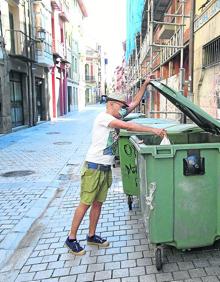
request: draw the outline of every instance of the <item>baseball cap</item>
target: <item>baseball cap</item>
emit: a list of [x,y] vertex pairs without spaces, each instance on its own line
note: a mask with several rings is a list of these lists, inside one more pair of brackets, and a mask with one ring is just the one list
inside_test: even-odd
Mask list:
[[130,107],[129,106],[127,103],[126,99],[126,95],[123,93],[116,93],[118,92],[109,94],[109,96],[107,96],[107,102],[110,101],[114,101],[123,103],[126,107]]

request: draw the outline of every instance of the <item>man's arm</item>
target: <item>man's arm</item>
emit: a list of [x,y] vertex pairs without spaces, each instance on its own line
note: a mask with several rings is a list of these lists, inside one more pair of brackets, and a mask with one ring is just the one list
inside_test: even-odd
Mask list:
[[146,79],[140,88],[136,95],[135,95],[133,100],[129,106],[129,108],[127,110],[128,113],[132,112],[139,104],[141,101],[145,92],[145,90],[150,81],[150,77],[147,77]]
[[121,120],[117,119],[114,120],[109,123],[109,127],[121,129],[125,129],[129,131],[144,132],[151,132],[156,135],[160,136],[162,138],[167,135],[165,130],[164,129],[160,129],[146,126],[132,122],[125,122]]

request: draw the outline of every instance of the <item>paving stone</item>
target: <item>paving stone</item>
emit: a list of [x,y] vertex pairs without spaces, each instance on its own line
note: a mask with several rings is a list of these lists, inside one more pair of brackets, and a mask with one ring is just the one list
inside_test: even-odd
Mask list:
[[205,269],[200,268],[199,269],[195,269],[189,270],[189,273],[192,278],[206,276],[206,274],[204,270]]
[[77,276],[75,275],[70,275],[72,276],[62,277],[58,280],[60,281],[58,282],[75,282],[77,278]]
[[203,282],[219,282],[219,278],[218,280],[217,276],[205,276],[207,277],[203,277],[201,278]]
[[130,275],[128,276],[134,276],[145,275],[146,273],[145,267],[132,267],[134,268],[129,268]]
[[42,262],[53,262],[57,261],[58,257],[58,255],[54,255],[56,254],[42,257],[41,256]]
[[190,279],[187,279],[183,282],[201,282],[202,281],[201,278],[194,278]]
[[189,273],[186,271],[175,271],[177,272],[173,272],[173,275],[174,279],[178,280],[183,279],[189,279],[190,277]]
[[59,278],[50,278],[48,279],[44,279],[40,281],[42,282],[58,282]]
[[31,265],[41,263],[43,259],[43,257],[35,257],[33,258],[29,258],[26,262],[25,264],[27,265]]
[[209,267],[205,267],[205,270],[208,275],[220,275],[220,267],[218,266],[211,266]]
[[127,260],[127,253],[123,254],[124,253],[120,254],[117,254],[113,255],[113,261],[123,261]]
[[120,269],[121,265],[120,267],[120,262],[107,262],[109,263],[105,263],[104,268],[104,270],[107,270]]
[[104,253],[109,254],[120,254],[121,253],[121,249],[119,247],[117,248],[110,248],[106,249],[106,252]]
[[21,273],[23,274],[19,274],[15,281],[17,282],[32,281],[35,274],[36,273]]
[[152,265],[152,259],[150,258],[143,258],[135,260],[137,261],[137,266],[143,266]]
[[[82,265],[75,267],[73,266],[70,271],[70,275],[75,274],[86,273],[87,271],[87,265]],[[88,272],[92,272],[90,271],[88,270]]]
[[180,270],[187,270],[195,268],[194,267],[193,263],[191,262],[179,262],[177,263]]
[[97,259],[97,263],[98,263],[112,262],[112,255],[105,255],[103,256],[99,256]]
[[104,263],[97,263],[95,264],[89,265],[88,268],[88,272],[94,272],[92,271],[97,272],[95,271],[100,271],[104,270]]
[[23,266],[21,270],[20,269],[20,273],[25,273],[29,272],[29,271],[31,267],[31,265],[26,265],[28,266]]
[[36,264],[31,266],[30,272],[35,272],[43,270],[46,270],[47,266],[47,263],[42,263],[40,264]]
[[122,278],[121,281],[124,282],[138,282],[138,280],[139,282],[138,277],[125,277],[127,278]]
[[170,273],[158,273],[160,274],[156,274],[156,278],[158,282],[171,281],[173,280],[172,274]]
[[44,270],[46,271],[41,271],[37,272],[34,278],[35,280],[40,279],[38,280],[50,278],[52,276],[53,270]]
[[194,258],[193,263],[194,264],[196,268],[205,267],[209,267],[210,265],[209,261],[207,260],[209,259],[197,259],[195,260]]
[[78,281],[83,281],[81,282],[86,281],[94,281],[95,273],[94,272],[90,272],[90,273],[79,274],[77,278]]
[[60,269],[55,269],[53,273],[53,277],[60,277],[69,275],[70,271],[70,268],[58,268]]
[[156,269],[155,265],[149,265],[151,266],[146,266],[146,270],[147,274],[159,273],[158,272]]
[[113,278],[119,278],[128,277],[129,275],[129,269],[127,268],[122,268],[124,269],[119,269],[113,270]]
[[135,252],[133,253],[128,253],[128,259],[138,259],[143,258],[143,253],[141,252]]
[[95,273],[95,281],[98,280],[103,280],[110,279],[111,277],[111,271],[109,270],[107,271],[100,271]]
[[121,261],[121,268],[125,268],[136,267],[136,263],[137,265],[136,260],[132,259],[132,260]]
[[140,276],[140,282],[156,282],[156,278],[154,274],[152,274],[148,275]]
[[48,263],[48,265],[47,269],[53,269],[60,268],[64,267],[64,261],[56,261]]

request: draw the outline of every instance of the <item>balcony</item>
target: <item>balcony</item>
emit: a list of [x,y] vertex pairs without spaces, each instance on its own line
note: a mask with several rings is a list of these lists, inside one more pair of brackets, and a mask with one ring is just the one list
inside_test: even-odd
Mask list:
[[8,43],[6,40],[6,47],[10,56],[19,59],[23,61],[28,61],[35,62],[35,56],[36,40],[35,40],[20,30],[14,30],[10,29],[12,30],[6,30],[6,38],[10,39],[9,40]]
[[169,46],[178,46],[174,48],[165,48],[167,47],[161,48],[161,62],[162,64],[169,60],[170,59],[180,51],[181,43],[182,39],[182,32],[181,28],[170,38],[172,39],[168,40],[164,46],[168,45]]
[[64,59],[65,57],[65,45],[64,43],[57,40],[53,40],[52,46],[52,50],[53,54],[54,54]]
[[54,65],[53,59],[52,48],[51,44],[50,44],[46,42],[37,42],[36,47],[36,62],[40,65],[45,67],[49,67]]
[[140,56],[139,63],[142,64],[148,53],[150,49],[149,42],[149,37],[148,33],[147,33],[143,41],[143,43],[140,50]]
[[85,75],[85,80],[86,82],[90,82],[91,83],[96,82],[96,80],[95,76],[93,76]]
[[173,25],[163,24],[163,27],[162,25],[160,32],[159,30],[158,38],[161,39],[169,39],[173,36],[175,32],[175,28],[177,28]]
[[61,7],[61,11],[59,15],[62,20],[68,22],[70,21],[69,7],[67,3],[65,2],[67,1],[63,1],[63,3]]
[[69,46],[67,49],[67,53],[66,58],[68,62],[71,62],[72,60],[72,50]]

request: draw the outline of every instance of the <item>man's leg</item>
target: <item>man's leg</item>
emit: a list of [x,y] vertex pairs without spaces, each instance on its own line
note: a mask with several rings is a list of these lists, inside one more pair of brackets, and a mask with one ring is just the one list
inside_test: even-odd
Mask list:
[[107,247],[109,246],[109,242],[101,237],[95,234],[98,221],[101,213],[102,204],[103,203],[96,200],[93,204],[91,208],[90,215],[89,234],[87,237],[87,244],[90,245],[96,245],[102,247]]
[[76,208],[74,216],[72,222],[71,229],[69,235],[69,239],[76,239],[77,232],[82,220],[83,219],[86,212],[90,206],[82,203],[81,202],[77,208]]
[[89,232],[89,237],[93,236],[94,234],[95,236],[95,233],[98,221],[100,216],[102,205],[102,203],[98,201],[94,201],[94,202],[91,207],[90,213],[90,217]]

